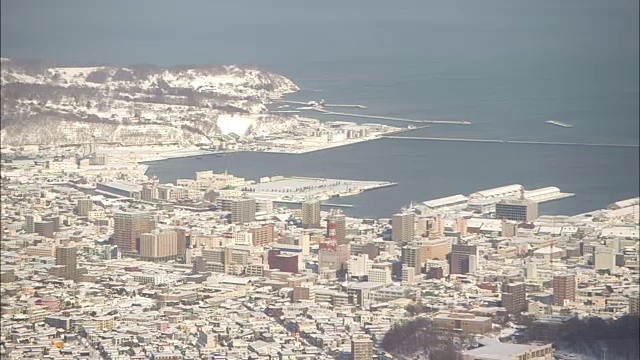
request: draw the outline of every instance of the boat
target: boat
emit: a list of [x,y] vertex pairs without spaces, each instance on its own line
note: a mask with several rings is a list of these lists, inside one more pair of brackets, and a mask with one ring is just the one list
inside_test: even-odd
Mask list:
[[216,157],[224,157],[224,154],[220,153],[216,154]]
[[201,156],[196,156],[196,159],[201,160],[199,159],[203,159],[203,157]]
[[573,125],[558,121],[554,120],[549,120],[544,122],[546,123],[562,127],[567,128],[572,128],[573,126]]

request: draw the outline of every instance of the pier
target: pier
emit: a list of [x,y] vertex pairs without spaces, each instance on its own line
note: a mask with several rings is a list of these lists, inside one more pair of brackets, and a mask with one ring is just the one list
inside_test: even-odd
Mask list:
[[334,115],[351,117],[355,117],[376,119],[385,120],[406,122],[421,123],[446,124],[465,125],[469,125],[472,123],[468,121],[452,120],[420,120],[403,118],[372,115],[350,113],[346,113],[329,111],[319,108],[313,108],[309,110],[313,110],[329,115]]
[[414,127],[410,128],[407,128],[396,131],[389,132],[382,135],[384,137],[389,137],[395,135],[412,131],[422,129],[430,127],[428,126],[430,125],[425,125],[423,126]]
[[351,208],[355,207],[353,206],[355,205],[349,204],[344,204],[326,203],[321,203],[321,206],[334,207]]
[[640,145],[636,144],[613,144],[591,143],[582,143],[560,142],[553,142],[531,141],[527,141],[513,140],[511,141],[507,141],[508,143],[521,144],[528,144],[551,145],[556,145],[579,146],[585,146],[608,147],[626,147],[631,148],[636,147],[640,147]]
[[367,109],[367,106],[354,104],[325,104],[322,106],[327,107],[346,107],[363,109]]
[[447,141],[470,142],[477,142],[500,143],[506,142],[502,140],[482,139],[473,139],[451,138],[445,138],[423,137],[400,136],[388,135],[384,135],[380,138],[396,139],[409,140],[422,140],[443,141]]
[[522,144],[545,145],[583,146],[610,147],[638,148],[640,145],[636,144],[615,144],[593,143],[583,143],[561,142],[528,141],[522,140],[507,140],[485,139],[474,139],[452,138],[419,137],[402,136],[386,135],[382,135],[381,138],[408,140],[442,141],[474,142],[493,143]]
[[[343,107],[352,108],[367,109],[367,106],[356,104],[322,104],[321,107]],[[308,105],[313,101],[302,102],[304,101],[285,100],[281,100],[283,101],[277,101],[277,103],[287,103],[303,105]]]

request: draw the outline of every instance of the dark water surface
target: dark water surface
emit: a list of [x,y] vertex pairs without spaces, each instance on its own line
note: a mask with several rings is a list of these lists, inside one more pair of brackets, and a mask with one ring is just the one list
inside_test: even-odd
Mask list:
[[[303,90],[289,98],[300,100],[324,99],[330,103],[362,104],[370,107],[362,113],[419,119],[462,119],[474,122],[471,126],[437,125],[410,134],[417,136],[624,144],[638,144],[639,106],[638,0],[444,1],[338,1],[308,2],[289,0],[273,2],[246,0],[224,2],[208,1],[39,1],[1,1],[1,56],[46,58],[63,64],[109,63],[113,64],[152,63],[163,65],[217,63],[255,64],[292,78]],[[241,153],[222,158],[180,159],[154,163],[150,170],[166,182],[178,177],[192,177],[195,170],[207,168],[222,169],[250,178],[274,174],[386,180],[398,181],[400,185],[341,200],[357,205],[347,213],[364,216],[387,216],[413,200],[423,200],[514,183],[532,187],[557,186],[578,196],[543,205],[543,213],[577,213],[603,207],[611,202],[638,195],[638,148],[618,148],[429,142],[421,141],[381,140],[299,156]],[[550,118],[570,123],[576,127],[565,129],[543,123]],[[374,122],[368,119],[342,118],[349,121]],[[317,116],[322,119],[342,119],[334,116]]]

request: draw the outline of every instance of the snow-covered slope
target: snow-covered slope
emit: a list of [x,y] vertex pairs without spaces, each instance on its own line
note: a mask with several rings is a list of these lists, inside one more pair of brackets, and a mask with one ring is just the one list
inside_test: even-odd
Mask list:
[[41,62],[25,62],[2,58],[0,79],[2,103],[0,123],[2,129],[0,133],[1,140],[7,145],[32,144],[65,144],[82,142],[95,136],[101,141],[116,141],[127,143],[175,142],[189,144],[208,141],[211,137],[232,132],[242,136],[247,135],[258,126],[263,129],[295,126],[295,118],[269,114],[265,104],[271,100],[299,89],[292,81],[280,75],[258,69],[235,66],[209,66],[162,68],[148,65],[123,67],[104,66],[64,67],[47,66]]

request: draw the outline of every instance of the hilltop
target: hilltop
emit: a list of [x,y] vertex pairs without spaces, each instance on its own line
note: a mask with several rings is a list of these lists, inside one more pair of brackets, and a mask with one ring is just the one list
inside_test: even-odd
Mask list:
[[1,98],[0,137],[4,145],[38,144],[43,145],[55,145],[85,143],[95,137],[100,141],[128,144],[173,143],[188,145],[207,143],[216,136],[233,132],[241,136],[257,133],[265,134],[285,131],[297,125],[296,117],[270,114],[265,104],[288,93],[299,91],[298,87],[286,77],[267,71],[245,66],[229,65],[158,67],[153,65],[113,66],[54,66],[41,61],[30,61],[1,58]]

